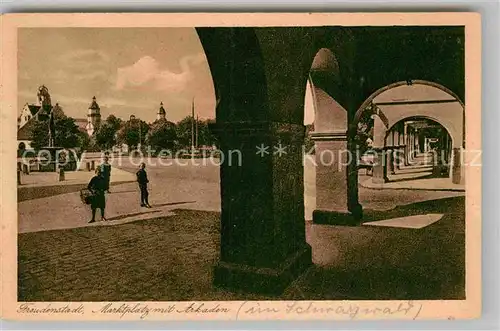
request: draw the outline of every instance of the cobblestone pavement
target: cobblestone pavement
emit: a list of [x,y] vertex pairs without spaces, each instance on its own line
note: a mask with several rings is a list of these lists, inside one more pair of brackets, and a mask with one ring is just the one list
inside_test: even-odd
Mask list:
[[179,300],[196,297],[202,299],[231,297],[231,294],[223,291],[214,291],[211,286],[212,267],[217,257],[219,236],[218,213],[191,211],[187,212],[177,211],[178,215],[106,227],[90,227],[29,233],[19,235],[19,300],[35,301],[40,300],[82,301]]
[[[212,287],[212,268],[219,256],[219,214],[215,212],[176,210],[175,215],[112,226],[80,228],[19,234],[19,300],[36,301],[60,301],[235,300],[267,299],[262,296],[226,291]],[[463,214],[456,211],[464,207],[464,198],[458,197],[433,202],[406,206],[389,216],[427,212],[440,212],[446,215],[438,222],[422,229],[406,229],[370,227],[344,227],[306,224],[307,240],[312,245],[314,265],[285,292],[281,299],[458,299],[464,297],[465,267],[464,222]]]
[[[155,208],[148,210],[138,206],[138,193],[135,183],[115,185],[107,199],[110,222],[102,222],[89,226],[86,222],[90,214],[88,207],[81,204],[77,192],[19,202],[19,300],[202,300],[258,299],[263,297],[247,294],[228,292],[211,287],[212,267],[218,259],[220,194],[218,167],[152,167],[147,168],[151,183],[151,202]],[[431,213],[444,214],[439,221],[421,229],[384,228],[371,226],[345,227],[306,224],[307,239],[313,248],[314,266],[286,291],[283,297],[292,299],[309,298],[353,299],[360,298],[459,298],[463,296],[464,280],[464,220],[465,200],[461,192],[401,191],[388,190],[376,191],[360,188],[360,200],[366,209],[366,221],[372,221]],[[314,196],[314,173],[306,168],[306,206]],[[122,170],[133,171],[137,168],[133,165],[123,165]]]

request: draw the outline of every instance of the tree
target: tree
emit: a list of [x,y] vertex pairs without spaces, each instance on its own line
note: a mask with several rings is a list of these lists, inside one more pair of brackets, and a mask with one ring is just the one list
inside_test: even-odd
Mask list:
[[358,122],[357,127],[357,131],[354,140],[355,145],[359,150],[361,154],[365,153],[369,148],[367,141],[368,137],[373,140],[373,131],[374,121],[372,117],[374,111],[370,105],[362,114]]
[[177,140],[176,127],[174,123],[164,120],[159,120],[154,122],[147,136],[147,141],[150,147],[157,150],[165,149],[171,151],[173,151],[177,144]]
[[109,115],[105,122],[103,122],[97,131],[95,135],[95,142],[98,147],[102,150],[107,150],[111,148],[116,145],[117,141],[116,137],[119,130],[122,125],[122,120],[113,115]]
[[90,138],[86,132],[79,131],[79,132],[78,136],[79,140],[78,146],[81,151],[84,151],[89,149],[91,143]]
[[[179,145],[184,147],[191,146],[192,134],[192,122],[193,116],[188,116],[183,119],[177,123],[177,138],[179,142]],[[210,121],[197,120],[198,128],[198,133],[197,142],[198,146],[204,146],[202,145],[210,146],[216,143],[216,139],[214,135],[210,132],[209,127]],[[196,131],[196,122],[194,128]]]
[[[125,122],[118,132],[117,137],[117,142],[121,144],[126,144],[129,148],[129,150],[136,149],[139,144],[140,143],[144,144],[149,130],[149,126],[146,122],[139,119],[132,119],[126,122]],[[140,127],[140,132],[138,131]]]
[[63,118],[61,117],[65,116],[63,109],[57,102],[56,105],[52,108],[52,112],[53,112],[55,118]]
[[123,123],[123,120],[119,119],[121,118],[118,118],[112,114],[108,116],[105,122],[107,124],[112,128],[117,131],[120,129]]
[[211,123],[210,119],[205,121],[198,121],[198,146],[211,146],[217,143],[217,140],[215,136],[210,130],[209,125]]
[[[74,119],[60,114],[55,114],[54,118],[55,136],[55,144],[57,147],[72,148],[80,146],[81,140],[79,131]],[[31,136],[33,148],[37,150],[47,146],[49,142],[49,130],[48,126],[49,124],[48,120],[40,120],[35,122]]]

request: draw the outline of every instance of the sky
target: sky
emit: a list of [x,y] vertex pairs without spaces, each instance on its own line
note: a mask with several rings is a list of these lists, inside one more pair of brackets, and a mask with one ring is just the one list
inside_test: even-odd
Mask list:
[[[196,115],[201,119],[215,119],[215,93],[209,67],[202,47],[195,30],[191,28],[24,28],[19,30],[18,43],[18,111],[20,112],[24,104],[37,102],[36,94],[39,86],[44,85],[48,88],[53,104],[59,103],[66,115],[76,118],[86,118],[88,108],[94,95],[101,109],[101,115],[103,119],[112,114],[127,120],[132,114],[148,122],[154,121],[161,101],[164,105],[168,120],[176,122],[191,114],[191,106],[194,97]],[[310,90],[306,94],[306,107],[305,124],[312,123],[314,115]]]
[[25,103],[36,103],[38,87],[43,84],[48,87],[53,105],[57,102],[62,106],[66,115],[77,118],[86,118],[88,107],[94,95],[100,107],[103,120],[111,113],[126,119],[133,114],[147,121],[154,121],[161,101],[167,112],[167,119],[175,122],[191,114],[191,105],[194,97],[196,113],[202,119],[215,118],[215,103],[214,90],[209,68],[202,47],[194,29],[174,28],[125,29],[111,28],[37,28],[35,29],[20,29],[18,44],[18,99],[19,111]]

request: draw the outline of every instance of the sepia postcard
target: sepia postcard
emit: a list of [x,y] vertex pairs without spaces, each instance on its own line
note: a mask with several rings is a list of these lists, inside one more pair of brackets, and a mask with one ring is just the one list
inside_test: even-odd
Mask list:
[[2,233],[1,270],[1,315],[6,320],[279,320],[473,319],[481,316],[481,19],[478,13],[137,13],[9,14],[1,16],[1,211]]

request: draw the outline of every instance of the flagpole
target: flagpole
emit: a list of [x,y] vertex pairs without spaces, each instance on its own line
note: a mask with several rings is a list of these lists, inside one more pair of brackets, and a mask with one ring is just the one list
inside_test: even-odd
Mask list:
[[192,105],[192,112],[191,135],[191,150],[193,153],[194,149],[194,98],[193,96]]
[[199,132],[198,123],[198,115],[196,115],[196,136],[195,147],[198,148],[198,136]]

